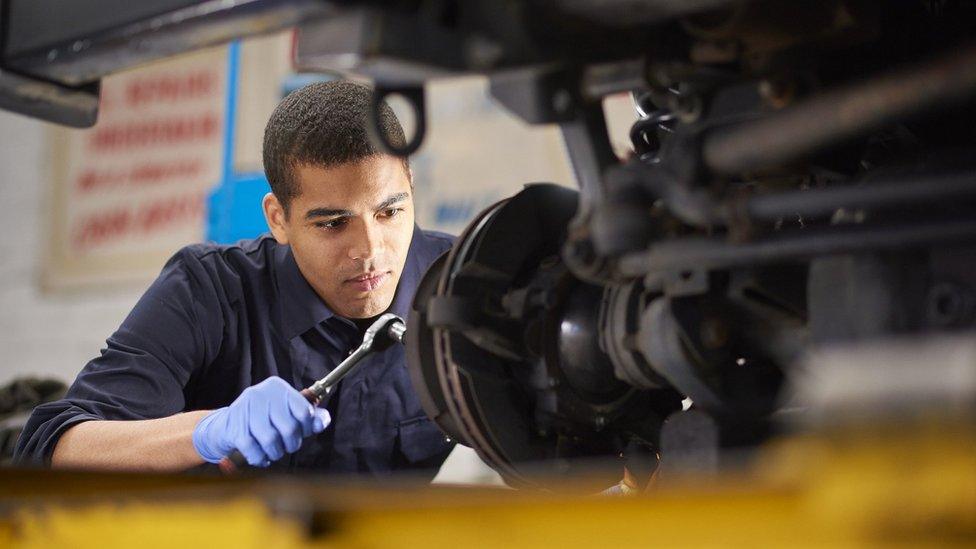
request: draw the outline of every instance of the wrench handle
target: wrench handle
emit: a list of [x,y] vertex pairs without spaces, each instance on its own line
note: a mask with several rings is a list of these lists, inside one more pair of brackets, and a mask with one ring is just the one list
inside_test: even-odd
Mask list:
[[[355,369],[363,359],[374,351],[374,338],[378,336],[388,338],[393,342],[402,343],[406,326],[402,319],[391,313],[385,313],[367,331],[362,344],[325,377],[300,392],[313,406],[317,406],[339,381]],[[230,455],[223,458],[218,464],[221,471],[226,474],[234,474],[240,469],[248,467],[247,461],[238,450],[234,450]]]
[[222,458],[218,464],[219,469],[223,474],[228,475],[236,474],[240,470],[249,467],[246,459],[239,450],[234,450],[231,454]]
[[314,406],[318,406],[321,401],[321,396],[317,395],[309,388],[306,388],[300,391],[300,393],[308,402]]

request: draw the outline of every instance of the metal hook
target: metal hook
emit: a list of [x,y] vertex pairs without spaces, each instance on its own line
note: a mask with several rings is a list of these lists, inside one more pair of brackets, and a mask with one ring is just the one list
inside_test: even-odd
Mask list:
[[[367,128],[371,139],[384,151],[395,156],[404,157],[411,155],[419,149],[424,139],[426,130],[424,90],[422,86],[396,87],[385,87],[377,86],[373,98],[373,104],[370,113],[370,120]],[[389,142],[381,127],[380,112],[381,103],[390,94],[398,94],[405,98],[413,109],[416,121],[415,130],[411,138],[402,147]]]

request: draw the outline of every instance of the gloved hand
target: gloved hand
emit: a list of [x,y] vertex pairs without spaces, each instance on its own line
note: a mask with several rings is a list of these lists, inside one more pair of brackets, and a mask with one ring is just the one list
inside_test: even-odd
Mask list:
[[331,420],[327,410],[312,406],[300,393],[279,377],[271,377],[258,384],[248,388],[229,406],[215,410],[198,422],[192,435],[193,444],[198,453],[208,462],[216,463],[236,449],[242,453],[250,465],[264,467],[299,448],[304,438],[323,431]]

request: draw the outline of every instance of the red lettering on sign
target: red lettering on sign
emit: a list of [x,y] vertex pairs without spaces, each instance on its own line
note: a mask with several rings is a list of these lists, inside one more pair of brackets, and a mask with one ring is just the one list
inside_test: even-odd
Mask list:
[[124,151],[143,147],[172,145],[211,140],[217,135],[219,128],[219,118],[215,113],[210,112],[196,116],[127,122],[119,124],[111,124],[101,127],[97,127],[88,139],[88,147],[97,153],[108,153]]
[[75,187],[78,194],[128,187],[141,187],[173,182],[181,182],[199,177],[204,167],[202,160],[197,160],[170,162],[145,162],[132,167],[128,172],[90,169],[79,174],[75,180]]
[[75,247],[86,249],[102,244],[109,240],[113,240],[128,232],[131,224],[131,217],[129,211],[124,208],[104,212],[100,212],[82,221],[78,229],[71,240]]
[[203,212],[203,196],[198,193],[174,197],[149,204],[139,212],[139,227],[142,233],[153,233],[178,221],[198,218]]
[[139,107],[154,103],[169,103],[189,100],[213,94],[217,91],[217,85],[219,77],[216,71],[211,68],[185,74],[164,74],[145,77],[131,81],[126,87],[125,95],[128,105],[132,107]]
[[81,193],[91,192],[99,189],[119,186],[124,184],[126,177],[124,173],[115,171],[102,171],[89,169],[79,174],[75,181],[75,187]]
[[146,236],[166,230],[177,224],[198,222],[205,213],[204,195],[198,191],[190,193],[167,197],[146,203],[135,209],[122,207],[96,213],[79,221],[76,225],[70,242],[78,249],[85,250],[104,245],[134,234]]
[[202,172],[203,166],[202,161],[196,160],[195,161],[181,162],[169,164],[165,163],[145,163],[133,167],[129,175],[129,180],[132,185],[142,186],[147,185],[152,185],[161,182],[176,179],[187,179],[198,175]]

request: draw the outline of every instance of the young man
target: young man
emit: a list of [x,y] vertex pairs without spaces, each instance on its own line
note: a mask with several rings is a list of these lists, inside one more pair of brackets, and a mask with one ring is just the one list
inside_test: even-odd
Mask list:
[[[322,408],[311,407],[297,391],[329,372],[358,345],[371,319],[389,310],[405,318],[417,285],[429,264],[451,245],[450,237],[420,230],[414,223],[413,188],[408,162],[376,151],[365,130],[372,97],[369,89],[346,81],[310,85],[287,96],[271,116],[264,137],[264,167],[272,189],[262,204],[272,235],[230,246],[203,244],[183,248],[170,261],[99,355],[83,369],[63,400],[36,407],[19,440],[16,456],[23,461],[59,467],[179,471],[220,459],[238,448],[252,465],[292,470],[312,469],[336,473],[368,472],[376,474],[401,469],[425,469],[433,475],[452,447],[425,416],[409,381],[402,345],[373,356],[343,381]],[[404,143],[403,129],[386,104],[378,115],[389,142]]]

